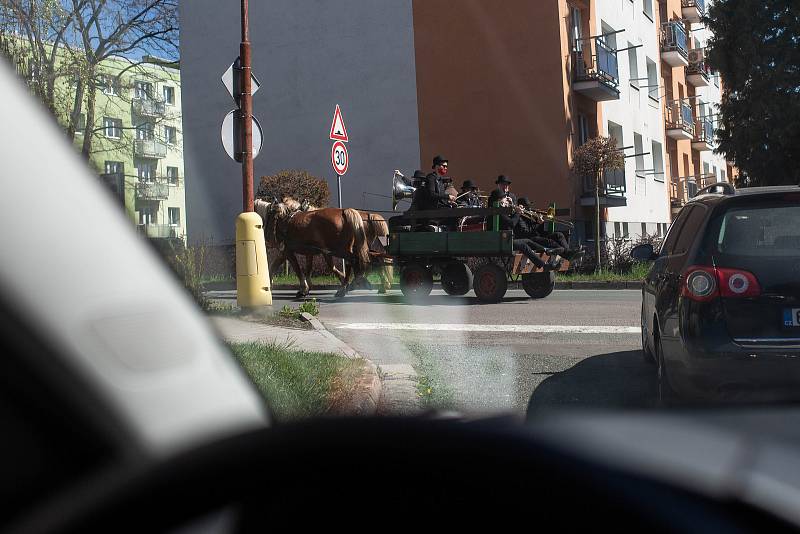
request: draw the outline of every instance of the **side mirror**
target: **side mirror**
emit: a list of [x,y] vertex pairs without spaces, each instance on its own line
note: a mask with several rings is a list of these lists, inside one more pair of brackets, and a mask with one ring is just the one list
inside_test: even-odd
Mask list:
[[645,262],[653,260],[657,257],[653,248],[652,244],[642,244],[635,247],[631,250],[630,255],[635,261],[641,262]]

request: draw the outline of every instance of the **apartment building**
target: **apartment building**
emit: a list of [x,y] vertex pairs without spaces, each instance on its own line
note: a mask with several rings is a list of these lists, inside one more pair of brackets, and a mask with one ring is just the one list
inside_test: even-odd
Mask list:
[[[153,239],[182,238],[186,235],[186,219],[181,118],[181,94],[180,71],[172,65],[147,56],[143,62],[131,68],[131,61],[123,59],[110,59],[101,65],[101,83],[96,95],[95,130],[91,160],[100,171],[102,179],[119,199],[142,234]],[[80,148],[86,127],[86,115],[82,113],[80,127],[74,143]]]
[[[270,80],[255,98],[255,114],[269,127],[255,173],[257,177],[285,168],[302,168],[327,179],[335,192],[327,133],[335,103],[343,109],[349,136],[350,170],[342,181],[343,205],[376,210],[391,210],[389,198],[391,170],[429,169],[433,155],[446,154],[455,180],[470,179],[489,191],[498,173],[510,176],[515,194],[528,196],[537,207],[554,204],[575,220],[574,239],[585,242],[594,236],[594,184],[571,171],[574,151],[594,135],[614,136],[625,156],[625,168],[607,173],[600,197],[603,236],[664,235],[681,193],[687,199],[707,163],[709,177],[730,178],[732,169],[712,153],[711,135],[720,93],[712,74],[703,88],[688,69],[691,50],[703,47],[708,38],[699,24],[685,18],[683,5],[696,0],[459,0],[377,0],[367,3],[349,0],[330,6],[307,0],[277,0],[271,7],[251,6],[251,24],[261,29],[251,35],[255,74],[269,73]],[[189,173],[195,178],[187,191],[193,219],[191,226],[204,236],[232,237],[232,220],[240,206],[240,192],[219,176],[239,174],[218,145],[218,132],[207,127],[209,113],[221,119],[231,106],[217,79],[234,58],[239,14],[211,0],[181,4],[183,73]],[[219,20],[219,31],[209,35],[202,19]],[[700,76],[710,73],[695,61]]]
[[665,95],[663,108],[665,132],[667,136],[666,159],[670,185],[670,205],[673,216],[678,212],[685,202],[701,188],[715,182],[732,180],[736,171],[721,155],[714,154],[714,130],[718,122],[718,108],[721,98],[721,81],[719,75],[708,67],[705,57],[705,47],[710,37],[709,31],[702,25],[701,18],[707,7],[707,0],[658,0],[658,13],[661,29],[661,84]]

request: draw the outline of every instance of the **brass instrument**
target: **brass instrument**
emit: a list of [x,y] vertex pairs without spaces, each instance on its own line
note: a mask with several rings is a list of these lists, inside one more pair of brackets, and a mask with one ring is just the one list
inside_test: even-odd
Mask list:
[[555,216],[555,211],[552,207],[547,210],[533,209],[529,210],[520,206],[522,211],[522,215],[537,223],[542,219],[548,221],[564,225],[572,229],[575,225],[570,221],[562,219]]
[[402,200],[411,199],[416,189],[413,185],[413,181],[402,174],[399,170],[395,170],[393,175],[392,196],[392,210],[396,210],[397,205],[401,199]]

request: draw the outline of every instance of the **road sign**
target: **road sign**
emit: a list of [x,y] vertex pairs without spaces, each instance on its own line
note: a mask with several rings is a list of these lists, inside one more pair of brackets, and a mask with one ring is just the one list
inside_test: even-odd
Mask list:
[[348,142],[349,140],[342,116],[340,107],[337,103],[331,127],[329,138],[336,141]]
[[[232,159],[238,162],[242,161],[241,154],[242,150],[241,143],[241,120],[239,116],[241,110],[233,110],[228,113],[223,121],[221,132],[222,142],[226,152]],[[257,157],[263,144],[263,136],[260,124],[256,118],[252,116],[252,148],[253,158]]]
[[349,163],[348,153],[345,144],[341,141],[337,141],[332,145],[331,155],[331,159],[334,171],[340,176],[344,175],[347,172]]
[[[240,60],[238,57],[229,67],[221,77],[222,82],[238,107],[239,105],[240,107],[239,96],[241,92],[240,83],[240,77],[237,71],[241,69],[240,64]],[[254,95],[260,87],[260,82],[251,71],[251,94]]]

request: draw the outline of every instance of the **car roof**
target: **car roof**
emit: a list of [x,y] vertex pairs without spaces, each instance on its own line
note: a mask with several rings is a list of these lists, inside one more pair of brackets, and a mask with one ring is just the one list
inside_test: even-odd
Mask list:
[[688,203],[693,203],[716,204],[722,201],[731,199],[751,196],[775,194],[786,193],[795,193],[800,192],[800,185],[787,185],[785,186],[768,186],[750,187],[735,189],[733,193],[715,192],[707,192],[692,198]]

